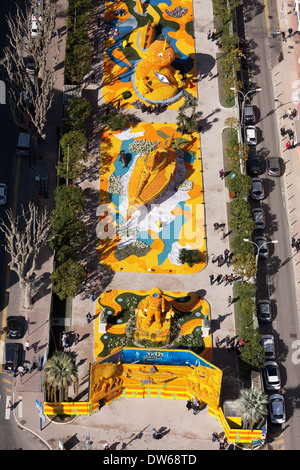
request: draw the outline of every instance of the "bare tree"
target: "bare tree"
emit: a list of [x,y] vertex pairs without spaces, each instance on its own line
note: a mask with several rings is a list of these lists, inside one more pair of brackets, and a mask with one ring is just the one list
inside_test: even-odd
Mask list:
[[[51,52],[51,59],[49,53],[51,41],[56,31],[56,7],[52,0],[41,0],[39,5],[35,0],[31,0],[24,13],[18,6],[14,18],[10,14],[7,19],[9,29],[8,44],[4,49],[4,55],[3,64],[7,72],[9,80],[9,87],[8,94],[13,118],[16,124],[33,135],[45,138],[44,129],[47,111],[51,107],[53,96],[51,92],[55,83],[54,71],[58,61],[60,49],[59,42]],[[29,75],[25,70],[27,56],[32,56],[35,63],[35,74]],[[34,38],[31,33],[32,16],[36,17],[37,32]]]
[[37,260],[42,247],[47,243],[51,227],[50,219],[51,215],[49,215],[46,209],[39,216],[38,209],[30,201],[27,212],[22,205],[22,216],[14,217],[11,209],[7,210],[6,213],[8,220],[7,224],[0,218],[0,230],[5,234],[5,243],[4,248],[10,257],[9,268],[18,275],[23,295],[22,306],[27,309],[32,307],[32,282],[34,278]]

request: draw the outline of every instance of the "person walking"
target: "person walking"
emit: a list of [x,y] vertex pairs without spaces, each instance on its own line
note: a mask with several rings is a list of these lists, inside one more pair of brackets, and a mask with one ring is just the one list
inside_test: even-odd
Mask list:
[[155,430],[157,429],[153,428],[152,429],[152,437],[155,439],[159,439],[160,435],[160,433]]
[[79,341],[80,336],[79,335],[78,333],[75,333],[74,339],[75,345],[77,345]]
[[8,409],[12,409],[13,405],[12,406],[12,401],[10,400],[9,399],[7,407]]
[[222,274],[219,274],[216,279],[217,283],[217,285],[220,285],[223,279]]
[[232,303],[232,298],[230,295],[228,298],[228,308]]
[[210,285],[213,285],[214,281],[214,275],[212,274],[209,276],[210,280]]
[[288,37],[290,38],[292,35],[293,30],[290,26],[290,28],[288,28]]
[[199,410],[200,404],[200,403],[197,397],[196,396],[193,400],[192,406],[193,410],[193,414],[196,415]]
[[28,352],[29,350],[30,345],[29,341],[26,341],[25,343],[25,347]]
[[219,176],[222,180],[224,178],[225,172],[224,174],[224,169],[220,169],[222,170],[219,170]]
[[86,316],[87,320],[87,323],[90,323],[92,318],[90,312],[88,312]]
[[218,230],[219,226],[219,223],[214,223],[214,230]]
[[209,30],[207,34],[207,38],[208,40],[211,39],[211,30]]
[[220,238],[222,241],[225,237],[225,233],[224,228],[222,228],[220,234]]
[[203,75],[201,71],[199,71],[197,75],[197,79],[199,83],[203,77]]
[[225,344],[227,348],[230,344],[230,337],[228,334],[225,339]]
[[217,348],[219,348],[220,343],[219,338],[217,335],[215,342]]
[[37,343],[33,343],[32,346],[33,349],[35,354],[36,354],[38,346]]

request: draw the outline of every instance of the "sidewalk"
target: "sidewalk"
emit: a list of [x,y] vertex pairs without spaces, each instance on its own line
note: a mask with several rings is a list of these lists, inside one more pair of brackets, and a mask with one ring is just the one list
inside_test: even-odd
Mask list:
[[[235,336],[233,308],[227,308],[227,297],[232,294],[232,286],[210,286],[209,275],[227,274],[232,272],[225,265],[220,268],[210,262],[211,254],[221,254],[230,244],[227,236],[223,241],[214,230],[213,223],[224,223],[227,230],[226,207],[229,200],[224,180],[219,179],[219,171],[223,166],[222,130],[227,117],[236,115],[236,109],[224,109],[219,105],[218,80],[207,76],[198,83],[198,110],[202,112],[206,125],[200,135],[200,146],[202,155],[208,263],[204,270],[194,275],[166,275],[125,273],[110,273],[100,267],[97,259],[95,229],[88,234],[87,246],[84,250],[89,271],[89,276],[81,290],[73,300],[71,330],[76,331],[83,340],[71,347],[79,367],[79,395],[81,400],[87,400],[89,377],[89,363],[96,361],[93,356],[94,322],[87,324],[85,315],[89,311],[93,314],[91,296],[98,295],[104,290],[116,288],[131,289],[149,289],[158,285],[162,290],[183,291],[193,290],[201,294],[210,303],[214,346],[216,334],[221,340],[228,335]],[[43,401],[41,390],[42,372],[34,371],[23,376],[22,381],[17,376],[14,391],[14,401],[22,395],[23,417],[18,416],[18,404],[13,412],[19,424],[35,433],[53,449],[58,449],[58,436],[73,449],[85,448],[84,443],[89,431],[94,449],[101,449],[105,440],[116,449],[205,449],[216,448],[216,444],[211,442],[212,431],[221,431],[218,421],[207,414],[207,407],[195,417],[186,410],[184,401],[153,399],[136,400],[121,398],[89,417],[79,416],[70,424],[59,425],[46,421],[41,432],[35,400]],[[214,30],[211,1],[196,0],[194,6],[196,74],[199,70],[207,74],[211,68],[216,73],[216,55],[218,51],[215,43],[207,39],[207,30]],[[38,354],[44,355],[48,338],[49,325],[48,320],[51,297],[51,283],[45,286],[44,294],[37,299],[32,310],[28,314],[30,321],[29,336],[24,338],[24,342],[28,339],[31,344],[38,342]],[[89,160],[89,167],[81,179],[80,185],[86,192],[87,212],[85,216],[92,226],[97,224],[96,210],[98,205],[99,173],[100,158],[97,151],[100,145],[99,139],[92,148]],[[55,170],[57,151],[57,140],[53,134],[60,119],[61,101],[56,99],[49,114],[44,159],[49,160],[52,171],[49,192],[51,200],[55,186]],[[229,354],[221,347],[213,350],[213,363],[224,371],[223,396],[230,397],[237,393],[236,354]],[[101,86],[91,83],[84,91],[84,95],[93,99],[93,109],[103,103]],[[53,260],[48,252],[45,260],[37,273],[37,277],[51,273]],[[152,426],[157,428],[164,427],[168,431],[165,438],[154,442],[151,436]],[[154,119],[164,122],[175,122],[177,112],[167,110]],[[55,87],[57,95],[61,96],[63,84],[62,69],[58,69]],[[154,117],[136,110],[136,115],[143,121],[152,121]],[[25,361],[32,359],[34,352],[31,348],[26,354]],[[12,296],[17,296],[18,285],[9,290]],[[67,1],[61,0],[57,3],[64,11]],[[63,24],[64,18],[61,14],[57,21]],[[94,65],[99,67],[99,59]],[[90,120],[95,124],[95,116]]]

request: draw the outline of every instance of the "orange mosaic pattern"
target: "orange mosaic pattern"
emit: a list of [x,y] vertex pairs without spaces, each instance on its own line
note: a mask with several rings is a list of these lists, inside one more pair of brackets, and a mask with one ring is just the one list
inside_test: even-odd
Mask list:
[[[138,9],[134,2],[126,3],[120,0],[116,2],[105,1],[105,22],[110,22],[108,26],[115,30],[116,36],[111,33],[105,42],[104,63],[103,68],[104,78],[103,95],[105,102],[115,104],[120,100],[121,108],[134,108],[134,102],[138,100],[146,102],[141,95],[137,93],[133,84],[134,71],[139,61],[147,58],[147,49],[143,49],[140,45],[145,43],[143,36],[148,22],[155,26],[161,25],[163,39],[167,38],[174,51],[176,56],[180,56],[182,60],[195,57],[195,48],[193,36],[187,31],[187,24],[193,24],[193,0],[184,0],[184,6],[182,0],[173,0],[166,3],[151,0],[142,6],[143,14],[136,14]],[[195,78],[195,64],[188,68],[182,81],[182,88],[197,97],[197,86]],[[183,5],[187,12],[179,18],[167,13]],[[184,98],[179,97],[178,101],[168,104],[169,109],[177,109],[184,103]],[[123,16],[116,15],[115,10],[123,9]]]
[[[178,133],[176,124],[165,123],[140,123],[123,132],[103,131],[101,146],[100,191],[97,233],[99,238],[98,245],[98,253],[99,261],[112,271],[133,272],[151,272],[173,274],[191,274],[204,269],[205,263],[198,263],[190,267],[186,264],[179,264],[177,256],[179,250],[184,247],[206,252],[205,227],[205,219],[203,199],[202,167],[201,162],[199,138],[198,134],[191,136],[182,136]],[[134,251],[123,259],[116,256],[116,250],[124,246],[124,237],[119,229],[124,227],[126,212],[121,210],[125,196],[113,193],[109,186],[111,177],[120,178],[123,182],[133,172],[134,158],[138,159],[138,154],[130,154],[129,145],[134,142],[158,142],[164,146],[166,141],[172,134],[174,143],[182,143],[181,148],[184,153],[184,158],[177,156],[177,173],[183,177],[182,181],[190,184],[190,188],[180,192],[180,198],[175,190],[167,200],[156,199],[147,206],[149,225],[145,227],[145,221],[140,221],[133,227],[136,232],[135,240],[142,242],[151,249],[142,256],[137,256]],[[130,156],[128,168],[123,168],[119,157],[121,150]],[[160,217],[165,217],[161,230],[154,222],[160,222]],[[123,194],[127,187],[122,183]],[[133,226],[128,224],[129,229]]]

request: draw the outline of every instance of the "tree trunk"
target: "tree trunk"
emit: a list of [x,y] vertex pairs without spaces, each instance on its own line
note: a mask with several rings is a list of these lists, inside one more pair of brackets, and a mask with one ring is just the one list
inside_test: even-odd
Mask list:
[[22,292],[23,296],[22,307],[26,309],[31,309],[32,307],[32,280],[30,279],[23,279],[22,281],[21,279],[21,284]]

